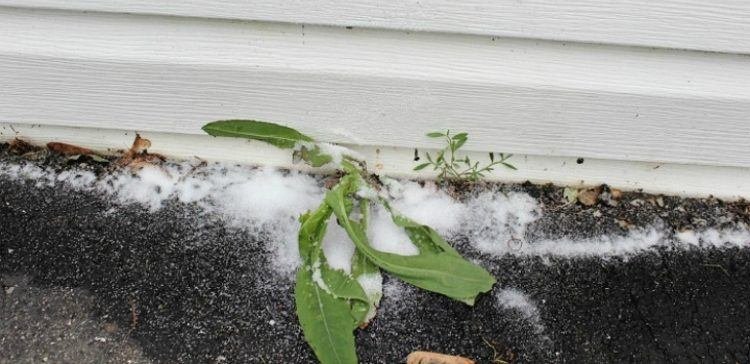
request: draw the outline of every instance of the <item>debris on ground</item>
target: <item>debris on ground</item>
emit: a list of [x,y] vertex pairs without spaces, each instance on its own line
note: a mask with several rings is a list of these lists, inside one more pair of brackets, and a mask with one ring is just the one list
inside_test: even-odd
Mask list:
[[[595,205],[604,191],[604,186],[597,186],[592,188],[584,188],[578,189],[571,187],[565,187],[563,191],[563,196],[568,203],[573,203],[577,202],[584,206],[590,207]],[[609,193],[605,192],[606,197],[609,197]]]
[[587,206],[592,206],[596,204],[599,197],[602,191],[602,187],[600,186],[598,187],[580,190],[577,195],[577,199],[582,205]]
[[117,161],[117,164],[121,166],[126,166],[135,169],[143,168],[144,166],[153,165],[157,165],[165,161],[167,159],[162,155],[148,152],[148,150],[151,146],[151,140],[143,138],[138,134],[136,134],[134,141],[130,149],[125,152]]
[[51,151],[65,156],[82,155],[90,155],[95,153],[90,149],[70,144],[58,142],[51,142],[47,144],[47,148]]
[[40,147],[31,144],[19,138],[15,138],[8,143],[8,150],[12,153],[17,155],[21,155],[41,149]]
[[443,354],[432,352],[416,351],[409,354],[406,361],[407,364],[474,364],[475,361],[462,357]]
[[92,161],[105,164],[110,162],[109,160],[102,156],[87,148],[65,143],[57,142],[47,143],[47,149],[54,153],[61,154],[59,155],[67,156],[69,161],[78,161],[83,158],[87,158]]

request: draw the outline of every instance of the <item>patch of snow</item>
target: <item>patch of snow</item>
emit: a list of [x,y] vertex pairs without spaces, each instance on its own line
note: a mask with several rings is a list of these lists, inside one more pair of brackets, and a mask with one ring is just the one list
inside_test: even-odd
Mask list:
[[512,192],[506,194],[498,191],[485,191],[470,199],[467,203],[467,213],[462,222],[462,233],[468,237],[471,244],[480,251],[491,254],[503,254],[507,252],[509,246],[513,246],[512,242],[525,240],[526,227],[538,219],[541,214],[537,201],[526,193]]
[[369,322],[376,314],[376,309],[379,305],[381,299],[383,295],[383,279],[382,274],[378,273],[373,273],[363,274],[357,277],[357,281],[363,289],[369,300],[369,301],[373,303],[365,319],[365,322]]
[[555,239],[544,239],[537,241],[525,241],[518,245],[506,245],[483,252],[500,256],[506,254],[525,256],[536,256],[572,258],[599,257],[605,258],[612,257],[621,257],[625,258],[660,247],[672,249],[678,249],[690,247],[701,248],[711,247],[716,248],[735,247],[746,248],[750,247],[750,230],[744,229],[708,229],[700,232],[688,231],[680,232],[673,235],[666,233],[663,228],[651,227],[651,228],[631,230],[627,235],[603,235],[598,237],[585,239],[573,239],[566,237]]
[[408,294],[408,288],[405,283],[395,279],[392,279],[383,285],[383,290],[384,296],[391,300],[397,301],[403,298],[404,294]]
[[383,279],[382,274],[378,273],[369,273],[367,274],[363,274],[358,277],[357,276],[357,280],[367,295],[371,300],[377,301],[382,296],[383,290]]
[[392,195],[398,196],[392,201],[392,206],[401,214],[421,224],[428,225],[440,233],[445,235],[459,230],[462,221],[468,210],[468,206],[461,203],[441,190],[433,183],[427,183],[423,186],[411,181],[400,183],[389,183],[389,189],[393,189]]
[[315,179],[308,175],[293,171],[284,173],[272,168],[262,168],[250,170],[244,168],[235,167],[227,169],[224,173],[208,172],[211,188],[200,204],[208,211],[221,214],[236,227],[259,233],[264,233],[268,241],[269,248],[274,251],[277,271],[292,273],[300,263],[297,234],[300,225],[298,219],[304,212],[317,208],[323,198],[323,190]]
[[365,184],[364,184],[359,187],[359,188],[356,194],[358,197],[368,199],[372,201],[378,201],[378,200],[380,196],[376,190]]
[[155,211],[162,207],[162,203],[172,195],[178,182],[175,168],[164,169],[154,166],[146,166],[135,173],[131,173],[128,171],[119,171],[114,174],[105,176],[103,183],[97,185],[97,189],[115,196],[122,203],[137,202],[149,207],[150,211]]
[[387,210],[381,206],[373,206],[368,229],[368,235],[372,247],[377,250],[384,252],[408,256],[419,254],[419,250],[411,241],[404,229],[395,224]]
[[697,234],[692,230],[685,230],[687,231],[678,232],[675,234],[675,238],[680,242],[688,245],[692,245],[697,246],[700,244],[700,240]]
[[326,234],[322,243],[322,248],[328,264],[333,268],[343,270],[347,273],[351,273],[351,264],[355,249],[354,244],[349,237],[346,231],[338,224],[335,216],[332,216],[329,220]]
[[64,183],[71,188],[76,190],[80,190],[88,188],[93,185],[97,181],[97,177],[94,173],[90,171],[78,170],[64,170],[57,175],[56,180]]
[[324,192],[318,181],[309,175],[293,171],[283,172],[274,168],[254,168],[214,163],[199,169],[187,162],[166,164],[162,167],[148,166],[138,170],[123,169],[98,178],[90,171],[71,169],[58,173],[50,168],[44,169],[30,163],[20,164],[0,163],[0,174],[10,178],[36,181],[36,187],[53,186],[57,182],[73,189],[93,191],[110,195],[120,204],[138,203],[153,211],[160,209],[167,200],[174,199],[184,203],[196,203],[209,214],[219,214],[232,227],[247,230],[252,233],[262,235],[275,256],[276,270],[285,274],[293,272],[300,263],[297,244],[298,217],[307,210],[315,209],[322,200]]
[[317,144],[320,149],[322,153],[332,156],[332,163],[336,165],[340,165],[343,160],[345,156],[356,159],[361,161],[366,159],[361,154],[348,148],[338,145],[330,143],[319,143]]
[[42,168],[36,165],[30,163],[18,164],[12,164],[2,163],[0,166],[0,175],[16,179],[22,179],[34,181],[37,188],[47,186],[53,186],[56,176],[55,171],[50,168]]
[[651,248],[668,244],[663,232],[654,228],[640,230],[633,230],[624,236],[606,235],[595,238],[581,239],[562,238],[553,240],[548,239],[532,242],[526,242],[515,248],[506,248],[505,252],[517,255],[552,256],[569,258],[592,257],[624,257],[636,254]]
[[513,310],[519,313],[526,320],[533,325],[536,334],[540,334],[544,332],[544,326],[542,323],[538,307],[534,301],[526,294],[516,289],[510,288],[501,290],[496,295],[497,303],[503,308]]
[[322,277],[322,273],[320,267],[321,262],[318,260],[313,263],[312,270],[312,279],[315,284],[324,291],[330,294],[332,294],[330,289],[325,282]]
[[700,247],[707,247],[707,246],[719,248],[730,246],[739,247],[750,247],[750,231],[745,227],[742,229],[718,229],[712,228],[701,231],[686,230],[675,234],[676,240],[685,244]]
[[384,299],[382,303],[382,314],[389,315],[398,316],[403,310],[411,305],[418,304],[418,302],[414,302],[416,288],[397,279],[389,279],[383,286],[383,295]]
[[[274,270],[289,275],[299,264],[297,237],[299,226],[298,217],[306,211],[316,209],[326,193],[319,180],[309,175],[293,171],[285,172],[272,168],[256,168],[215,163],[198,167],[187,162],[166,164],[161,167],[149,166],[133,171],[125,169],[98,177],[92,172],[81,169],[69,169],[59,172],[30,163],[0,163],[0,175],[17,179],[29,180],[39,187],[63,184],[69,188],[109,194],[119,203],[138,203],[153,211],[160,209],[169,200],[195,204],[210,214],[217,214],[232,227],[262,236],[274,257]],[[750,230],[746,228],[678,232],[673,235],[658,227],[634,230],[623,236],[609,235],[585,239],[560,238],[526,241],[526,229],[542,215],[537,201],[526,193],[518,192],[485,191],[463,201],[458,201],[429,182],[422,184],[383,177],[384,189],[380,194],[389,198],[394,209],[405,216],[434,228],[443,235],[467,237],[471,245],[482,253],[498,256],[507,254],[529,256],[574,258],[581,257],[626,257],[657,247],[750,247]],[[367,232],[372,246],[381,251],[404,255],[417,255],[418,251],[404,230],[394,224],[388,211],[374,203]],[[343,229],[331,218],[323,245],[324,254],[332,267],[349,272],[354,246]],[[363,187],[358,193],[360,197],[375,198],[379,192]]]

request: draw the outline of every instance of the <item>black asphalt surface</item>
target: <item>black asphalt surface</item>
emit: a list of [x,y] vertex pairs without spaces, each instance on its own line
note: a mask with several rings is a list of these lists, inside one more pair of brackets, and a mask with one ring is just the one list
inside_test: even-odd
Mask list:
[[[0,178],[0,363],[127,363],[315,363],[295,319],[291,279],[272,272],[271,255],[264,246],[264,237],[229,228],[216,216],[208,215],[195,206],[172,202],[154,214],[137,205],[117,205],[102,196]],[[661,249],[624,259],[572,259],[507,256],[501,259],[482,255],[460,240],[454,242],[462,253],[488,267],[498,280],[495,290],[470,307],[433,294],[418,290],[386,277],[386,296],[372,325],[355,333],[361,363],[403,363],[409,351],[428,350],[467,356],[481,363],[750,363],[750,249]],[[748,205],[743,202],[728,204],[715,200],[684,200],[666,197],[664,205],[633,206],[626,201],[651,197],[628,193],[618,206],[599,205],[592,208],[559,203],[562,193],[558,187],[508,186],[526,191],[543,201],[545,213],[528,234],[542,236],[594,236],[604,232],[625,233],[614,217],[625,219],[637,227],[661,221],[667,230],[697,225],[724,226],[748,221]],[[498,306],[495,292],[503,288],[515,288],[530,295],[538,306],[543,331],[517,311]]]

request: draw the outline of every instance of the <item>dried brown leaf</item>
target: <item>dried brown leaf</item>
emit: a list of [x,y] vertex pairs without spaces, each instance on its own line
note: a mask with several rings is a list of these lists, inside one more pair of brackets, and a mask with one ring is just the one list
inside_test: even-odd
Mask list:
[[598,198],[602,191],[601,187],[597,187],[595,188],[587,189],[579,191],[577,197],[578,201],[582,204],[586,206],[592,206],[596,204]]
[[19,155],[25,154],[30,152],[34,152],[40,150],[41,148],[33,145],[19,138],[16,138],[9,142],[9,152]]
[[148,150],[147,149],[151,147],[151,143],[149,139],[141,138],[139,134],[136,134],[135,140],[134,141],[130,149],[130,151],[134,153],[135,154],[139,154],[144,153]]
[[70,144],[57,142],[51,142],[47,144],[47,148],[51,151],[63,155],[67,156],[76,155],[91,155],[95,153],[90,149]]
[[137,169],[149,165],[159,164],[165,161],[165,157],[159,154],[152,153],[148,153],[147,149],[150,148],[151,144],[150,140],[143,138],[137,133],[134,141],[130,149],[127,151],[118,159],[117,164],[121,166],[126,166]]

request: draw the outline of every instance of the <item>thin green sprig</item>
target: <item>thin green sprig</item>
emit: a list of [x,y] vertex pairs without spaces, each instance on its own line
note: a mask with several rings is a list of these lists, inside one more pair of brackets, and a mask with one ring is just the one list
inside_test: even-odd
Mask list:
[[438,171],[437,180],[440,182],[451,179],[475,182],[484,177],[498,166],[502,166],[514,170],[518,169],[507,161],[514,155],[502,153],[489,153],[490,164],[480,166],[480,161],[472,161],[468,155],[461,157],[457,155],[460,149],[468,141],[468,133],[462,132],[451,136],[450,129],[445,132],[432,132],[425,135],[431,138],[439,138],[445,140],[446,146],[436,154],[434,159],[429,152],[425,152],[425,157],[428,161],[414,167],[414,171],[419,171],[431,166],[434,171]]

